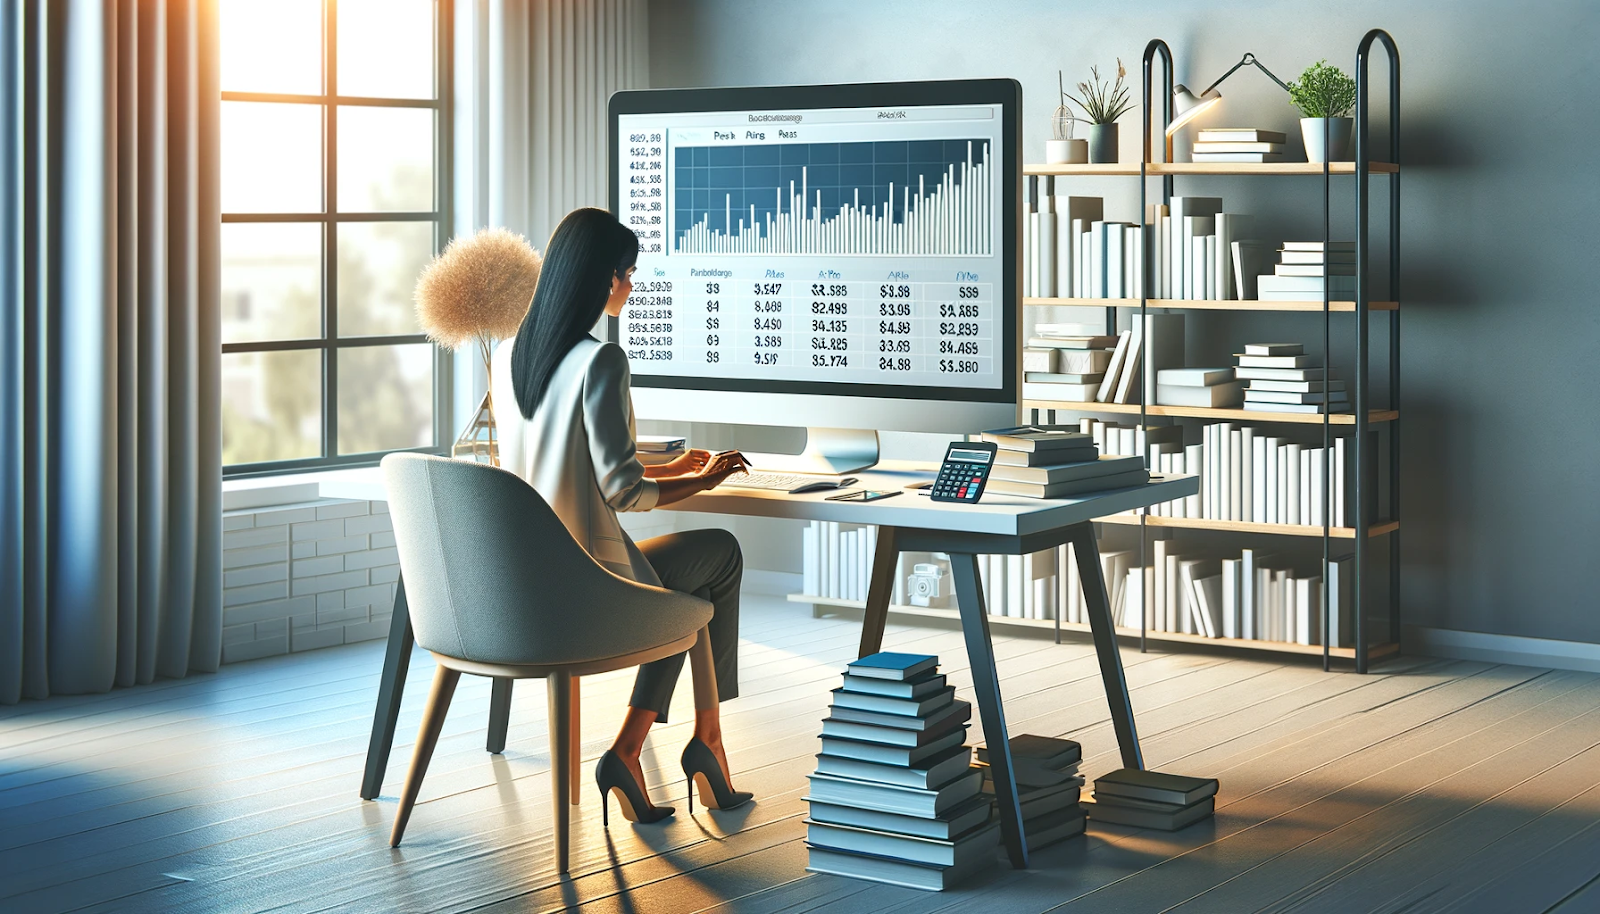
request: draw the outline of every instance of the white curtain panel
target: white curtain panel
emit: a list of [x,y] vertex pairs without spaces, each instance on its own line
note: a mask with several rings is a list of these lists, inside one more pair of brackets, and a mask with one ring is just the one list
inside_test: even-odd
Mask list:
[[[646,0],[455,0],[453,227],[460,236],[490,225],[522,233],[540,251],[564,214],[583,206],[607,207],[607,100],[614,91],[648,86],[648,5]],[[459,428],[474,413],[486,385],[480,360],[462,355],[454,360],[454,425]]]
[[559,220],[575,207],[607,205],[607,100],[614,91],[645,87],[648,77],[647,3],[642,0],[459,0],[457,7],[457,219],[458,232],[488,225],[502,226],[524,234],[540,250]]
[[0,306],[0,702],[98,691],[217,667],[220,653],[221,549],[218,279],[217,69],[215,0],[8,0],[0,5]]

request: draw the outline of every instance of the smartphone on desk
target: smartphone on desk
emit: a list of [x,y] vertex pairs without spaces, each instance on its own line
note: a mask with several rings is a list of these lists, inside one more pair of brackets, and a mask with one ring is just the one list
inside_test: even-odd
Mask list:
[[850,501],[869,502],[891,497],[901,494],[897,491],[889,490],[856,490],[827,496],[825,500],[836,501]]

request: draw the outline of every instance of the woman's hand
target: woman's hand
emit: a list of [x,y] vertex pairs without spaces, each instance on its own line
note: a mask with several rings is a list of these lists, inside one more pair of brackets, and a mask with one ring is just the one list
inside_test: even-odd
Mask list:
[[663,506],[674,503],[697,493],[714,488],[730,476],[747,468],[749,463],[736,451],[728,451],[709,456],[698,472],[686,474],[660,477],[656,479],[658,486],[658,505]]
[[698,473],[706,466],[713,456],[711,452],[701,449],[689,449],[683,454],[660,467],[660,475],[667,476],[693,475]]
[[748,462],[739,451],[725,451],[712,456],[696,475],[702,482],[705,489],[714,488],[730,476],[746,470],[749,466]]

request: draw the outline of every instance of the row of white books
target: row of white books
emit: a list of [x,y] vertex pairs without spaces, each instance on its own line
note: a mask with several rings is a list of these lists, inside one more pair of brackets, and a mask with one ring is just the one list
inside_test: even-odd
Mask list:
[[[865,601],[877,534],[877,527],[813,521],[802,530],[802,590],[805,595],[831,599]],[[979,556],[979,565],[989,614],[1019,618],[1054,619],[1058,596],[1058,571],[1066,546],[1024,556]],[[940,554],[905,552],[899,556],[890,604],[946,608],[955,606],[953,583],[947,557]]]
[[[1139,567],[1137,551],[1101,552],[1101,560],[1114,618],[1120,627],[1138,629],[1142,621],[1147,631],[1217,638],[1272,641],[1316,645],[1322,643],[1324,591],[1321,574],[1297,573],[1294,562],[1253,549],[1242,549],[1238,557],[1219,558],[1201,551],[1179,552],[1173,540],[1154,539],[1150,564]],[[1345,555],[1331,559],[1328,592],[1330,647],[1350,646],[1353,602],[1353,556]],[[1086,621],[1080,585],[1069,568],[1065,622]]]
[[1253,298],[1257,276],[1265,269],[1266,246],[1244,238],[1250,226],[1247,215],[1223,213],[1221,197],[1172,197],[1170,203],[1149,206],[1142,224],[1105,220],[1103,198],[1057,195],[1030,201],[1024,222],[1024,293],[1025,297],[1144,298],[1182,300],[1220,300]]
[[[1296,573],[1295,564],[1257,550],[1243,549],[1237,558],[1218,558],[1200,551],[1180,552],[1171,540],[1153,539],[1150,565],[1140,566],[1137,550],[1101,550],[1100,562],[1113,619],[1123,628],[1139,630],[1142,616],[1147,631],[1226,638],[1321,644],[1322,576]],[[995,617],[1026,619],[1084,624],[1089,621],[1076,557],[1070,544],[1026,556],[979,556],[979,572],[988,614]],[[840,530],[840,524],[813,521],[805,530],[804,594],[829,599],[864,601],[871,556],[858,550],[861,541],[875,541],[875,527]],[[940,554],[906,554],[901,555],[890,605],[954,607],[948,560]],[[1351,556],[1335,557],[1328,605],[1333,608],[1334,647],[1350,645]],[[919,577],[939,583],[918,588],[922,596],[907,597]]]
[[[1265,433],[1264,429],[1224,422],[1203,425],[1200,443],[1184,444],[1181,426],[1153,426],[1143,430],[1083,417],[1079,429],[1090,434],[1104,455],[1144,455],[1156,475],[1199,475],[1201,491],[1197,495],[1158,504],[1149,512],[1156,516],[1316,526],[1349,526],[1354,520],[1354,438],[1335,436],[1330,450]],[[1375,481],[1376,447],[1375,433],[1369,440],[1368,463]],[[1375,493],[1369,491],[1369,516],[1375,517]]]

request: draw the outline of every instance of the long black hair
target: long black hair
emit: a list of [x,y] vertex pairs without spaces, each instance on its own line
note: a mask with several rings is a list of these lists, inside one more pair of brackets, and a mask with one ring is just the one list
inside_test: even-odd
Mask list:
[[611,279],[624,277],[637,260],[639,246],[636,234],[605,210],[582,207],[568,214],[553,232],[548,243],[531,306],[518,331],[511,357],[511,376],[517,404],[524,417],[531,418],[557,366],[577,342],[599,321],[611,292]]

